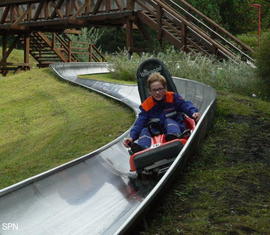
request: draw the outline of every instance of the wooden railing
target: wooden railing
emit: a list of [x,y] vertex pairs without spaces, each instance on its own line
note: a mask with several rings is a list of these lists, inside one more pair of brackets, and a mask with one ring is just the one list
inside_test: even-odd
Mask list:
[[98,49],[95,45],[87,42],[77,42],[71,41],[71,40],[67,35],[63,34],[52,33],[52,39],[53,49],[57,49],[61,51],[65,56],[67,60],[67,62],[86,61],[90,62],[94,61],[95,62],[104,62],[105,58]]
[[245,59],[254,60],[250,57],[254,52],[254,50],[222,27],[184,0],[177,0],[177,4],[175,0],[164,0],[165,2],[182,15],[188,19],[194,24],[205,32],[212,38],[221,42],[225,46],[234,51],[240,55]]
[[[142,0],[136,0],[136,4],[147,14],[152,14],[155,19],[155,24],[151,25],[158,31],[158,35],[162,35],[162,31],[168,34],[174,30],[174,35],[178,34],[179,35],[170,41],[178,41],[175,44],[182,48],[187,48],[187,44],[191,45],[199,50],[203,51],[207,54],[214,54],[224,58],[230,58],[234,60],[242,59],[243,60],[253,62],[251,55],[253,51],[238,39],[221,27],[194,8],[183,0],[181,2],[185,3],[185,6],[180,6],[171,0],[150,0],[146,1]],[[142,16],[143,20],[146,20],[145,13],[137,13]],[[192,12],[194,12],[198,15],[193,15]],[[196,17],[202,17],[200,19]]]

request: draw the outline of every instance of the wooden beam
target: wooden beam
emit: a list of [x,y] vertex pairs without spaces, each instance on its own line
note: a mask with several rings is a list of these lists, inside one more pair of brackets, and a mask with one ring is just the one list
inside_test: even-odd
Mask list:
[[77,12],[74,12],[76,13],[72,16],[75,17],[80,16],[81,15],[84,10],[85,12],[85,10],[87,6],[87,2],[86,2],[81,6],[80,6]]
[[25,64],[29,64],[29,60],[30,48],[30,35],[28,34],[24,36],[24,62]]
[[127,49],[130,55],[132,54],[133,50],[133,43],[132,26],[133,22],[128,16],[126,24],[126,37]]
[[22,4],[29,3],[40,2],[40,0],[1,0],[0,5],[0,7],[5,6],[9,6],[15,4]]
[[64,1],[65,0],[60,0],[56,3],[54,12],[51,14],[51,17],[54,18],[58,15],[62,18],[63,18],[63,14],[61,13],[61,9],[60,9]]
[[8,14],[10,11],[10,6],[6,6],[8,7],[5,7],[1,20],[1,24],[4,24],[8,15]]
[[[59,19],[49,20],[41,20],[33,21],[30,23],[24,22],[19,25],[6,24],[2,25],[0,23],[0,35],[3,34],[9,30],[13,31],[18,30],[42,31],[48,31],[52,32],[62,30],[62,31],[67,28],[76,27],[77,24],[80,27],[90,24],[93,25],[122,25],[126,23],[126,16],[131,16],[133,12],[127,11],[122,11],[121,13],[115,12],[104,14],[100,14],[94,15],[92,14],[84,16],[80,16],[72,19],[70,18]],[[38,27],[45,27],[41,29]],[[54,28],[58,26],[58,29]]]
[[144,25],[137,16],[135,22],[135,23],[141,33],[146,40],[150,40],[152,38],[148,35],[150,34],[146,31],[146,29]]
[[127,0],[127,9],[133,11],[134,11],[135,4],[135,0]]
[[71,0],[73,4],[73,9],[75,9],[75,11],[78,11],[79,8],[78,3],[76,0],[73,1]]
[[157,7],[157,11],[156,15],[158,23],[159,28],[158,31],[158,35],[157,35],[159,43],[160,43],[161,46],[162,44],[162,36],[163,32],[162,27],[163,22],[162,21],[162,16],[163,12],[162,7],[158,5]]
[[187,46],[187,28],[185,24],[183,22],[181,25],[181,29],[182,45],[182,50],[186,52],[188,51]]
[[17,20],[12,24],[15,24],[13,25],[18,24],[22,21],[23,21],[30,11],[32,9],[28,8]]
[[66,1],[66,7],[65,5],[66,9],[66,16],[68,17],[73,14],[72,13],[71,1],[69,0]]
[[103,0],[97,0],[96,5],[94,7],[93,14],[95,14],[99,11],[98,10],[100,7]]
[[43,6],[43,10],[44,18],[47,19],[49,18],[49,5],[48,1],[45,1]]
[[7,37],[8,36],[4,35],[2,37],[2,56],[1,61],[5,63],[6,63],[5,55],[7,48]]
[[16,18],[20,16],[19,10],[19,6],[18,5],[14,5],[14,20],[15,22]]
[[27,6],[29,10],[29,11],[27,15],[27,21],[30,21],[32,17],[32,4],[30,3],[29,2]]
[[120,10],[123,10],[123,7],[119,0],[115,0],[115,2],[117,6]]
[[15,13],[14,5],[11,5],[10,12],[9,17],[10,15],[10,21],[13,22],[14,21]]
[[111,0],[106,0],[106,12],[110,12],[111,10],[111,4],[112,4]]
[[40,2],[34,16],[34,20],[37,20],[40,15],[41,11],[42,10],[44,5],[46,1],[47,0],[42,0],[44,1]]
[[85,13],[90,13],[91,7],[91,2],[93,1],[89,0],[85,0],[86,8],[85,9]]
[[67,29],[63,31],[65,32],[63,33],[69,34],[73,34],[80,35],[82,33],[81,30],[73,29]]

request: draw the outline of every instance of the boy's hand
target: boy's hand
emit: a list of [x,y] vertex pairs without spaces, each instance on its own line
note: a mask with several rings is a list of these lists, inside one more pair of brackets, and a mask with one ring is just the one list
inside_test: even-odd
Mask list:
[[130,147],[133,141],[134,140],[130,137],[131,138],[125,138],[123,142],[124,146],[128,148]]
[[194,113],[193,112],[192,118],[197,122],[198,122],[201,116],[202,115],[198,112]]

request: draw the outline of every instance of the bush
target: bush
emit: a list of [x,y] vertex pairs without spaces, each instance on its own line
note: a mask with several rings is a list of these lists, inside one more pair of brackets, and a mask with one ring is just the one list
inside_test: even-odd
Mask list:
[[262,80],[264,82],[266,91],[269,97],[270,95],[270,38],[268,37],[264,37],[261,43],[261,45],[256,54],[256,67],[257,67],[256,71],[258,75]]
[[265,95],[262,91],[263,87],[261,79],[256,76],[255,69],[243,62],[237,63],[230,61],[219,62],[214,58],[192,53],[187,54],[171,47],[162,52],[154,54],[145,53],[140,56],[134,53],[131,59],[128,59],[128,54],[126,51],[117,53],[116,55],[107,57],[108,61],[111,65],[112,76],[116,79],[125,80],[135,80],[136,71],[140,63],[146,59],[153,57],[157,58],[164,62],[170,72],[173,76],[191,79],[207,84],[218,90],[222,90],[249,96],[256,94],[257,96],[264,97]]
[[257,52],[256,56],[256,60],[257,72],[260,77],[264,80],[268,80],[270,82],[270,43],[270,38],[268,37],[264,37],[261,43],[261,45]]

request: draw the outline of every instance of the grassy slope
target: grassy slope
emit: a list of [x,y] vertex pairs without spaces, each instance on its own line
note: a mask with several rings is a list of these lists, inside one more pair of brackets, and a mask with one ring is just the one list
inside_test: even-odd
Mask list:
[[0,80],[0,188],[10,185],[26,178],[44,171],[94,150],[114,139],[126,130],[132,123],[134,119],[133,113],[117,103],[94,93],[61,81],[48,69],[34,69],[28,72],[20,73]]
[[185,172],[179,173],[170,189],[161,199],[161,206],[151,212],[149,229],[142,234],[268,234],[270,230],[269,218],[270,214],[270,163],[269,159],[270,147],[269,141],[270,137],[270,103],[248,97],[219,92],[216,115],[214,124],[197,155],[190,161]]

